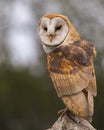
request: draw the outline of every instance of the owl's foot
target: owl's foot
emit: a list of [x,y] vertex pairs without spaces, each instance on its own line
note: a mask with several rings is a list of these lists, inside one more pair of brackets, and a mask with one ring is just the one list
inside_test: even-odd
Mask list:
[[59,115],[61,120],[65,114],[69,111],[67,108],[63,108],[65,109],[60,109],[62,110],[58,111],[58,117]]
[[58,117],[59,115],[61,120],[62,118],[65,114],[75,122],[78,123],[80,122],[78,117],[77,116],[73,116],[75,115],[73,114],[66,108],[63,109],[62,108],[59,112],[58,110]]
[[72,119],[75,123],[80,123],[80,118],[79,117],[74,115],[74,114],[69,111],[67,114],[68,117]]

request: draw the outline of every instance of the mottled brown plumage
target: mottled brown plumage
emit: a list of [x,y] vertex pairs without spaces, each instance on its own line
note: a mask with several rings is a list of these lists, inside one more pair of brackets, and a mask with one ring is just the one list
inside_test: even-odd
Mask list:
[[92,44],[82,40],[83,41],[79,41],[75,42],[72,44],[63,45],[58,48],[53,52],[47,55],[47,67],[54,85],[57,93],[59,97],[61,97],[66,106],[70,109],[69,110],[73,112],[74,114],[87,119],[90,120],[93,114],[93,96],[96,96],[96,84],[94,68],[93,64],[92,57],[96,55],[94,46]]
[[[84,40],[82,40],[79,34],[76,30],[75,28],[66,16],[58,14],[48,14],[43,16],[40,20],[39,25],[39,32],[42,43],[44,49],[47,54],[47,67],[54,86],[58,96],[60,97],[70,112],[71,112],[75,115],[86,119],[89,121],[91,121],[94,111],[94,104],[93,97],[97,95],[95,74],[93,62],[93,57],[96,56],[96,52],[95,48],[93,44]],[[50,36],[53,37],[53,41],[49,41],[50,37]],[[56,28],[59,27],[59,29]]]

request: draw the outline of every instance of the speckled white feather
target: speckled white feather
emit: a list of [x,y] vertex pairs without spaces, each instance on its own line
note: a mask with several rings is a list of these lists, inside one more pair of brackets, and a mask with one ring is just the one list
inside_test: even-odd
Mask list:
[[[60,17],[56,17],[52,19],[51,19],[44,17],[43,17],[40,23],[40,27],[39,34],[42,42],[43,48],[44,49],[46,53],[50,53],[51,52],[59,45],[63,43],[68,34],[69,30],[69,28],[65,21],[61,18]],[[53,36],[52,42],[50,39],[50,35]],[[58,29],[56,28],[61,27]]]

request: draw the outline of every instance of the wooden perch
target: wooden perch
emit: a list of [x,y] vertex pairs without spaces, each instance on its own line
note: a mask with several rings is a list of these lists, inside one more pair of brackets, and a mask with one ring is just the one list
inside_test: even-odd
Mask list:
[[61,118],[60,116],[58,119],[53,125],[50,129],[46,129],[49,130],[96,130],[88,121],[83,119],[79,119],[80,121],[81,122],[77,123],[71,118],[66,114]]

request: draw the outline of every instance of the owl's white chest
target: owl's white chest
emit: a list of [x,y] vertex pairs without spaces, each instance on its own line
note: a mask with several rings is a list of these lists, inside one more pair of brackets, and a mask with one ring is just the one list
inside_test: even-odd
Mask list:
[[52,46],[47,46],[43,45],[43,48],[46,54],[48,54],[52,52],[57,48],[53,46],[51,47]]

